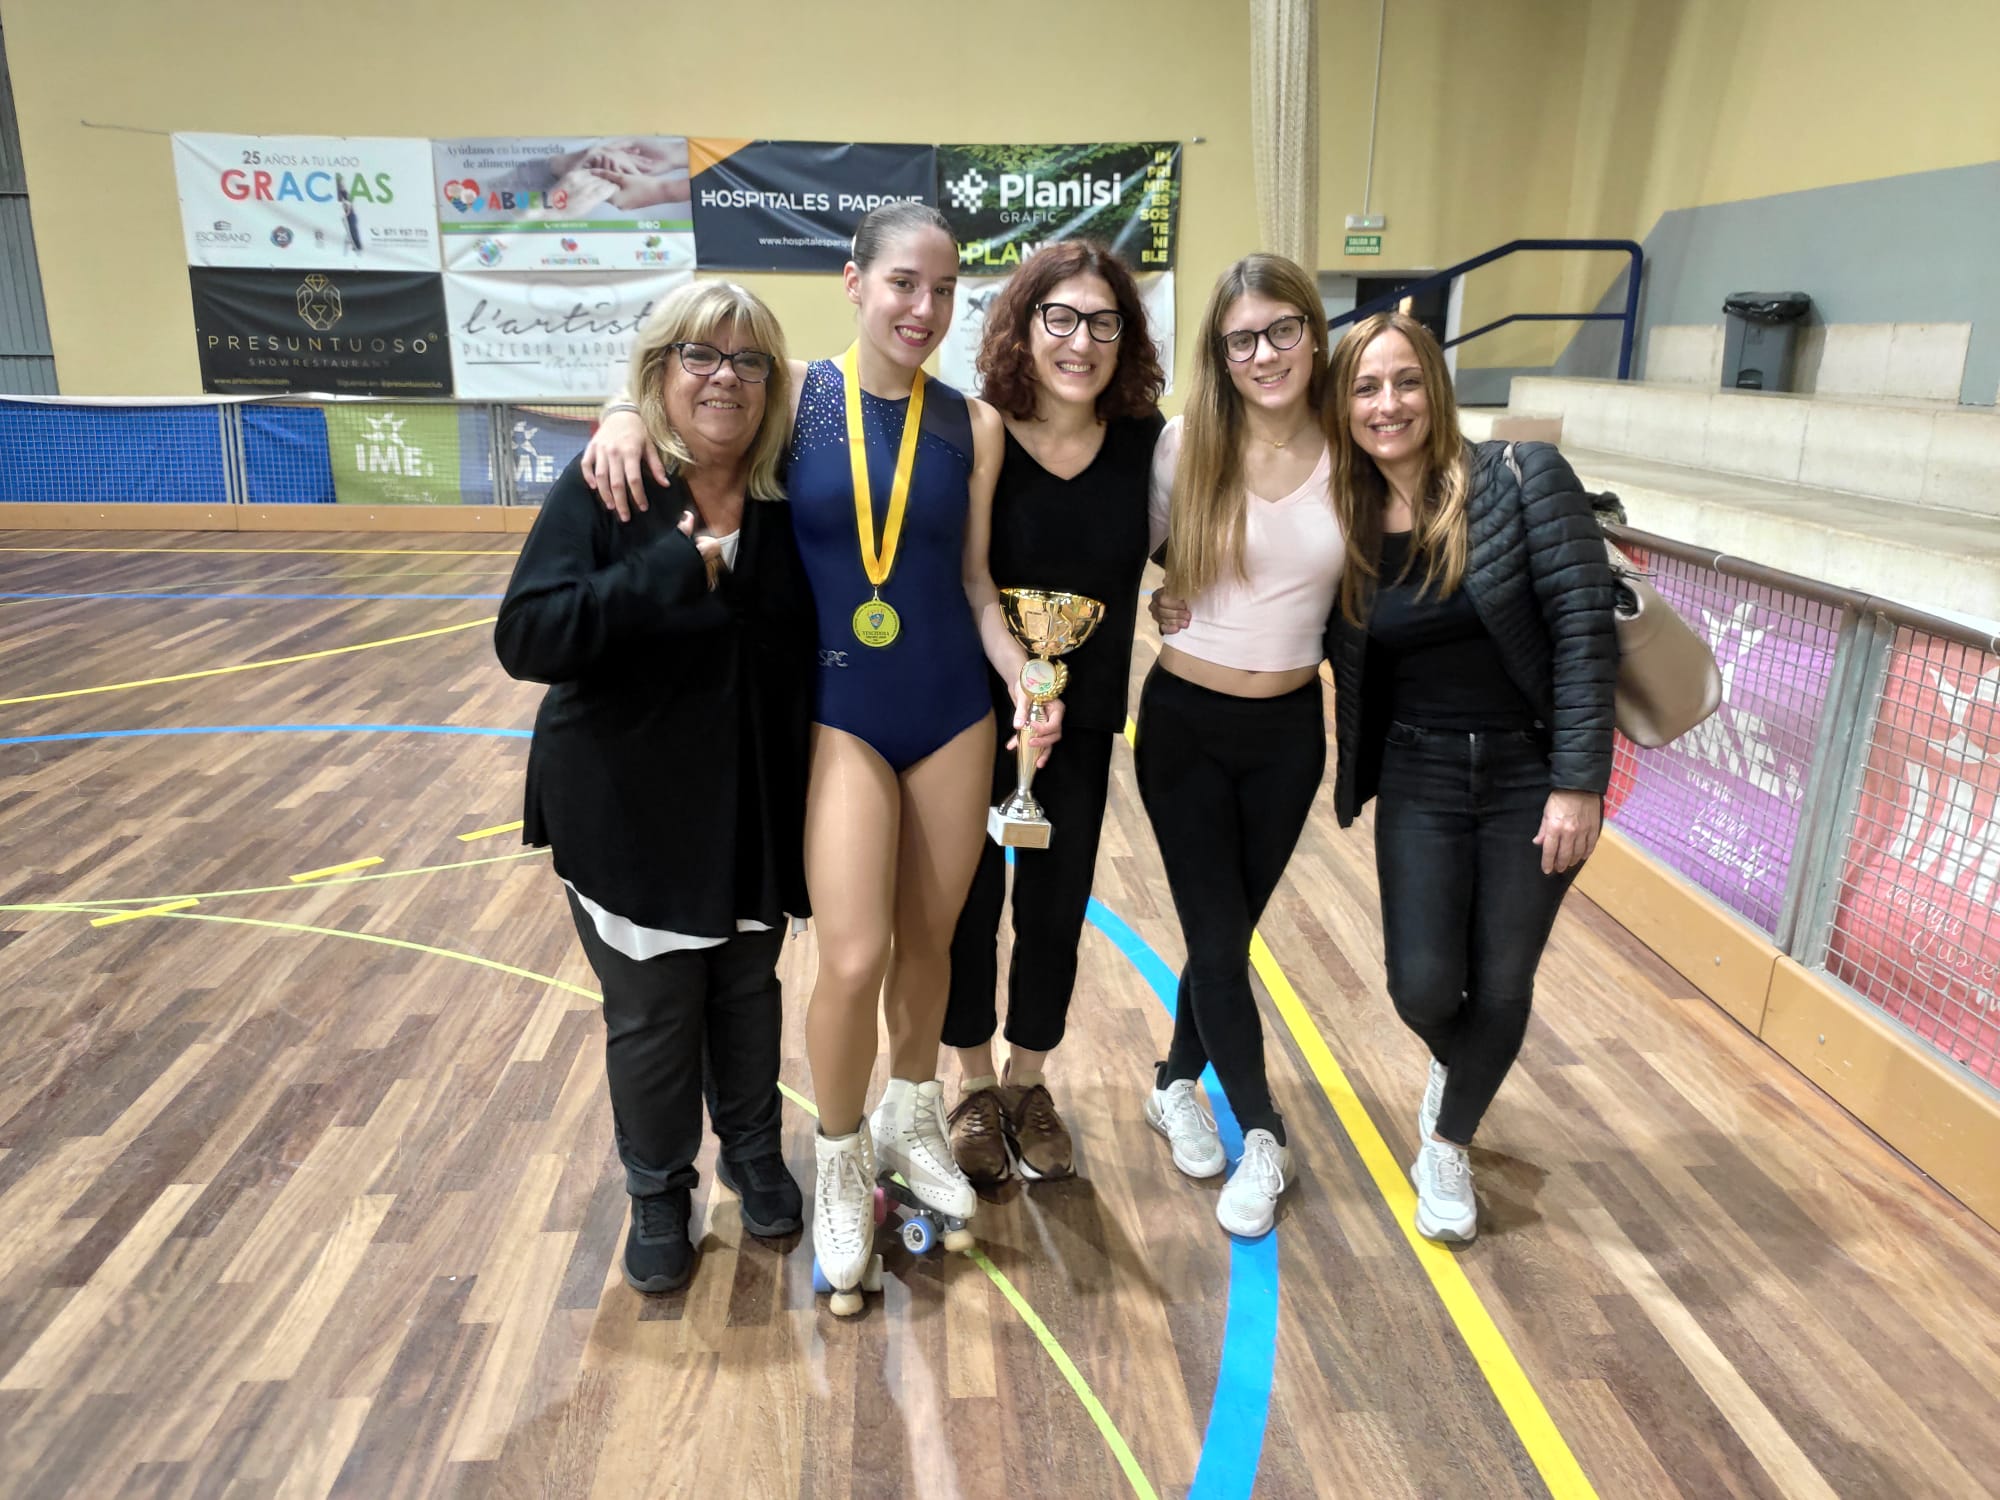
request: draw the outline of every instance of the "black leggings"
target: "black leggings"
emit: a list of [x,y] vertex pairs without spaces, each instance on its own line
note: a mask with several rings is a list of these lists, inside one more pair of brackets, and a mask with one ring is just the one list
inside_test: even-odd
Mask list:
[[701,1146],[704,1092],[722,1156],[735,1165],[780,1151],[782,990],[774,969],[785,937],[781,930],[740,934],[715,947],[671,952],[641,962],[609,947],[572,893],[569,904],[580,941],[602,987],[606,1038],[606,1067],[617,1147],[631,1196],[646,1197],[697,1184],[693,1162]]
[[1196,1077],[1211,1063],[1241,1127],[1267,1129],[1283,1144],[1286,1132],[1267,1085],[1261,1018],[1250,983],[1248,954],[1252,933],[1290,858],[1322,780],[1327,742],[1319,681],[1269,700],[1241,698],[1197,686],[1156,666],[1141,689],[1136,764],[1139,791],[1154,830],[1185,940],[1188,959],[1180,977],[1172,1048],[1159,1076],[1159,1085]]
[[[1005,1034],[1012,1045],[1042,1052],[1054,1050],[1064,1036],[1106,804],[1113,734],[1103,731],[1068,731],[1035,777],[1031,789],[1053,826],[1048,849],[1017,849],[1013,873],[1013,943]],[[997,951],[998,929],[1007,886],[1006,852],[988,839],[952,940],[949,1000],[941,1040],[954,1048],[976,1047],[989,1041],[996,1031]],[[1018,784],[1015,752],[1003,749],[1007,735],[1001,734],[992,797],[1001,802]]]
[[1536,837],[1550,792],[1550,765],[1539,732],[1425,730],[1394,723],[1389,729],[1378,796],[1375,835],[1389,990],[1400,1016],[1450,1071],[1436,1130],[1445,1140],[1468,1145],[1521,1048],[1530,1014],[1536,971],[1563,899],[1580,869],[1544,876]]

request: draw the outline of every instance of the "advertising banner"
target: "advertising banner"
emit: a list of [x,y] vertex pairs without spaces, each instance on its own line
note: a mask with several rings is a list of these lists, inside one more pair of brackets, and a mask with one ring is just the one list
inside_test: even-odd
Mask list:
[[1756,587],[1722,575],[1660,567],[1651,580],[1662,596],[1710,641],[1725,685],[1718,713],[1675,742],[1659,749],[1629,749],[1630,776],[1616,810],[1617,826],[1659,859],[1768,932],[1775,930],[1781,911],[1812,753],[1837,645],[1837,631],[1755,598]]
[[1181,154],[1179,142],[1078,145],[944,146],[937,148],[937,199],[960,244],[962,272],[973,275],[1009,272],[1043,243],[1086,236],[1109,244],[1136,272],[1172,270],[1175,261]]
[[196,267],[189,269],[203,390],[237,395],[317,393],[383,396],[447,396],[452,394],[451,361],[443,293],[439,273],[247,270]]
[[437,221],[443,237],[446,268],[457,271],[586,272],[693,269],[694,255],[687,140],[678,136],[624,136],[599,138],[474,139],[433,141]]
[[368,505],[455,505],[460,503],[459,409],[449,404],[407,405],[335,405],[326,410],[328,446],[337,503]]
[[844,268],[857,224],[869,210],[891,201],[935,202],[936,150],[933,146],[697,138],[690,140],[696,255],[702,269],[838,272]]
[[351,137],[290,137],[176,133],[172,145],[189,266],[308,269],[435,270],[439,268],[438,229],[433,210],[430,143],[423,140]]
[[443,278],[458,396],[477,399],[556,399],[596,404],[618,387],[637,332],[661,296],[693,279],[690,270],[647,273],[574,273],[560,276],[514,273],[447,273]]
[[[938,351],[938,376],[968,394],[979,394],[976,362],[988,312],[1010,277],[961,276],[954,305],[953,321]],[[1166,272],[1135,277],[1151,330],[1171,391],[1175,335],[1174,273]]]
[[1902,631],[1893,647],[1842,881],[1827,969],[1952,1058],[2000,1084],[2000,658]]
[[495,472],[494,429],[497,424],[514,503],[525,506],[542,505],[553,483],[586,446],[595,426],[594,415],[582,409],[505,404],[497,407],[472,406],[460,407],[460,491],[470,503],[491,503],[500,491]]

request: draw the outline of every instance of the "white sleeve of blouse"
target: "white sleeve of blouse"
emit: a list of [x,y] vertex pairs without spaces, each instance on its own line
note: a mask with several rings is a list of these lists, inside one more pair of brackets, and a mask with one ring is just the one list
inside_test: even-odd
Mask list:
[[1182,418],[1178,415],[1168,420],[1156,441],[1149,481],[1149,537],[1148,556],[1156,552],[1169,535],[1170,507],[1173,482],[1182,436]]

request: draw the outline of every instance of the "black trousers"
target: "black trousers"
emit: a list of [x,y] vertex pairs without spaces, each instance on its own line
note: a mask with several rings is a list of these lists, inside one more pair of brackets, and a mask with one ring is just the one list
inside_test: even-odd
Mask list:
[[[1013,873],[1013,936],[1005,1035],[1010,1044],[1036,1051],[1052,1051],[1064,1038],[1105,810],[1114,734],[1103,731],[1067,731],[1031,785],[1054,829],[1048,849],[1017,849]],[[942,1039],[949,1047],[974,1047],[991,1040],[996,1030],[998,928],[1008,883],[1005,851],[988,839],[955,931],[951,951],[951,983]],[[1015,752],[1001,749],[996,757],[993,803],[1011,795],[1017,783]]]
[[692,1164],[701,1145],[703,1096],[724,1157],[735,1164],[780,1151],[780,1064],[783,990],[774,970],[785,937],[782,931],[743,933],[716,947],[669,953],[639,962],[602,942],[590,917],[571,893],[570,910],[585,953],[601,984],[606,1031],[606,1073],[612,1103],[616,1144],[632,1196],[652,1196],[698,1183]]
[[1542,874],[1540,850],[1534,843],[1550,792],[1549,761],[1540,731],[1471,733],[1390,725],[1378,795],[1375,835],[1389,990],[1400,1016],[1450,1071],[1436,1130],[1447,1140],[1468,1145],[1520,1050],[1529,1020],[1536,972],[1562,902],[1580,867],[1555,875]]
[[1188,952],[1180,979],[1172,1044],[1160,1084],[1197,1077],[1211,1063],[1242,1129],[1263,1128],[1285,1141],[1283,1121],[1271,1099],[1266,1076],[1261,1018],[1250,982],[1249,949],[1253,930],[1288,863],[1323,778],[1326,738],[1319,681],[1277,698],[1247,700],[1200,687],[1156,667],[1142,688],[1136,756],[1137,783],[1156,837]]

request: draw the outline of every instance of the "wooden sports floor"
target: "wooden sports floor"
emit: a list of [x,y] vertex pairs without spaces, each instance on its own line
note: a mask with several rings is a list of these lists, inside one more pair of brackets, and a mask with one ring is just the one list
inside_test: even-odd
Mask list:
[[[1213,1222],[1215,1186],[1181,1179],[1139,1113],[1150,1061],[1164,1049],[1178,934],[1122,749],[1059,1094],[1079,1137],[1079,1178],[996,1193],[980,1211],[981,1255],[917,1262],[891,1248],[886,1291],[857,1321],[835,1321],[811,1294],[809,1246],[748,1241],[725,1189],[697,1190],[703,1259],[685,1294],[642,1299],[616,1273],[626,1206],[611,1150],[597,1005],[547,859],[488,829],[515,821],[536,689],[507,681],[489,651],[512,538],[0,533],[0,1494],[10,1497],[1159,1496],[1983,1496],[2000,1491],[2000,1241],[1578,896],[1559,923],[1525,1056],[1481,1134],[1482,1237],[1458,1254],[1411,1242],[1407,1180],[1424,1062],[1385,998],[1367,829],[1340,834],[1324,799],[1261,932],[1270,1065],[1301,1170],[1271,1238],[1237,1246]],[[814,960],[810,938],[787,948],[789,1161],[808,1184],[812,1157],[800,1015]]]

